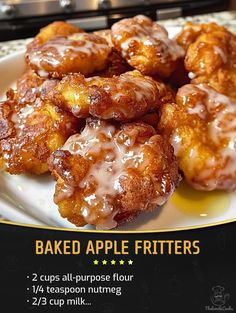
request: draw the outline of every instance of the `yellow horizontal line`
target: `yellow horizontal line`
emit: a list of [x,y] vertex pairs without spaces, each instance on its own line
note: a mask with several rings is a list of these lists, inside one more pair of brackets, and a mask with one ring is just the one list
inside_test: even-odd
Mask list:
[[26,227],[40,229],[44,229],[62,231],[80,232],[93,233],[112,233],[119,234],[123,233],[125,234],[146,233],[158,233],[169,232],[180,231],[198,229],[209,227],[222,225],[234,222],[236,222],[236,218],[232,219],[219,222],[205,224],[186,227],[173,228],[169,229],[149,230],[131,231],[101,230],[86,230],[75,228],[62,228],[50,226],[39,226],[31,224],[27,224],[12,222],[10,221],[0,220],[0,223],[5,224],[23,227]]

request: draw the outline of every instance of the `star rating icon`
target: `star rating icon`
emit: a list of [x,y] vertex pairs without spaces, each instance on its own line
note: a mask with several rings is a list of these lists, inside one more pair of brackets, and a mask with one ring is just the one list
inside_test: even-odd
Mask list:
[[131,260],[122,260],[124,259],[116,260],[114,259],[110,260],[104,259],[99,261],[98,259],[95,259],[92,261],[95,266],[99,265],[99,264],[104,266],[113,265],[111,266],[119,265],[117,266],[133,265],[133,263],[134,261],[130,259]]

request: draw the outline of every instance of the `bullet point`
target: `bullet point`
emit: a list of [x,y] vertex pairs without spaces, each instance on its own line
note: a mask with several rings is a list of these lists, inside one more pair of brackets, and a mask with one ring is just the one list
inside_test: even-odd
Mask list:
[[26,277],[29,278],[29,276]]
[[26,289],[29,290],[29,288]]

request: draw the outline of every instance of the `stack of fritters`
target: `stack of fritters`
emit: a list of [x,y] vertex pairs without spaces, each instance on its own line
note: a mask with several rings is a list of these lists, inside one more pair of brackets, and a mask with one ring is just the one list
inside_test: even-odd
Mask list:
[[27,72],[18,80],[16,89],[7,91],[7,100],[0,105],[0,166],[10,173],[15,174],[30,172],[38,175],[50,170],[57,182],[54,200],[58,204],[61,215],[77,226],[91,224],[103,229],[109,229],[132,219],[142,212],[153,210],[167,201],[180,181],[179,166],[186,180],[198,189],[209,190],[218,188],[231,189],[236,187],[236,178],[234,156],[236,133],[234,120],[236,113],[234,75],[235,68],[234,53],[235,36],[222,27],[215,24],[199,25],[188,24],[176,40],[169,38],[166,30],[146,17],[140,15],[133,18],[122,20],[113,25],[111,29],[88,34],[82,30],[63,22],[56,22],[43,28],[27,48],[26,54]]

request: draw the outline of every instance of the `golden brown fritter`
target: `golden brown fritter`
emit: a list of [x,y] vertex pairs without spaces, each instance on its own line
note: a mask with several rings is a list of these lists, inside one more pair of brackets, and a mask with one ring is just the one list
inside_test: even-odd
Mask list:
[[162,27],[147,17],[142,15],[139,15],[132,18],[124,19],[116,23],[112,27],[112,39],[114,46],[127,61],[130,65],[145,75],[158,75],[162,77],[168,77],[175,69],[178,63],[178,60],[184,57],[184,50],[173,40],[169,39],[167,31]]
[[225,28],[215,23],[212,23],[195,25],[191,23],[187,23],[183,30],[177,38],[177,42],[186,49],[185,66],[186,69],[189,73],[189,77],[192,79],[191,82],[197,84],[202,83],[206,83],[208,84],[219,92],[236,99],[236,36],[234,35]]
[[189,84],[180,88],[177,94],[177,104],[163,106],[161,114],[161,119],[158,128],[161,133],[170,138],[170,142],[173,146],[179,163],[180,168],[183,172],[186,179],[194,188],[202,190],[212,190],[216,189],[231,190],[236,188],[236,103],[230,98],[219,93],[210,87],[203,84],[197,85]]
[[78,120],[69,113],[63,111],[50,103],[37,98],[34,102],[17,103],[14,99],[10,99],[0,104],[0,167],[12,174],[19,174],[27,172],[37,174],[41,174],[48,171],[47,160],[51,153],[63,145],[69,136],[75,133],[78,128]]
[[111,49],[105,39],[97,35],[84,33],[76,33],[65,37],[58,37],[50,39],[45,43],[30,50],[26,55],[26,60],[27,62],[33,70],[37,71],[38,75],[44,77],[49,75],[55,77],[61,77],[65,74],[73,72],[79,72],[85,75],[87,75],[105,68],[107,64],[107,59]]
[[37,34],[33,40],[33,41],[28,44],[27,49],[28,52],[37,46],[41,45],[45,43],[51,39],[58,37],[67,36],[77,33],[84,32],[83,30],[70,24],[63,21],[56,21],[42,28],[38,34]]
[[178,166],[173,153],[173,148],[149,125],[139,122],[121,125],[94,119],[88,119],[85,129],[81,133],[70,137],[63,148],[53,153],[49,160],[49,167],[57,181],[54,200],[58,204],[61,215],[77,226],[89,224],[95,225],[99,228],[106,229],[114,228],[119,224],[130,220],[140,213],[153,210],[164,203],[172,193],[179,181]]
[[191,22],[187,22],[183,28],[183,30],[177,35],[176,39],[177,43],[181,46],[186,50],[188,49],[191,44],[195,42],[198,37],[202,34],[208,33],[212,33],[216,31],[223,31],[227,30],[224,27],[212,22],[213,23],[201,24],[195,24]]
[[236,36],[225,30],[223,31],[217,31],[200,35],[193,44],[190,45],[187,51],[185,62],[185,66],[188,71],[192,73],[193,76],[192,83],[207,83],[219,92],[236,99]]
[[147,113],[158,108],[164,100],[167,94],[167,90],[164,84],[156,82],[151,77],[143,76],[139,71],[133,71],[131,72],[127,72],[119,76],[115,76],[111,78],[94,77],[86,78],[82,75],[76,74],[68,75],[62,79],[50,95],[50,99],[58,106],[68,110],[76,116],[80,118],[86,117],[90,114],[95,117],[103,119],[113,119],[119,121],[126,121],[138,118]]

